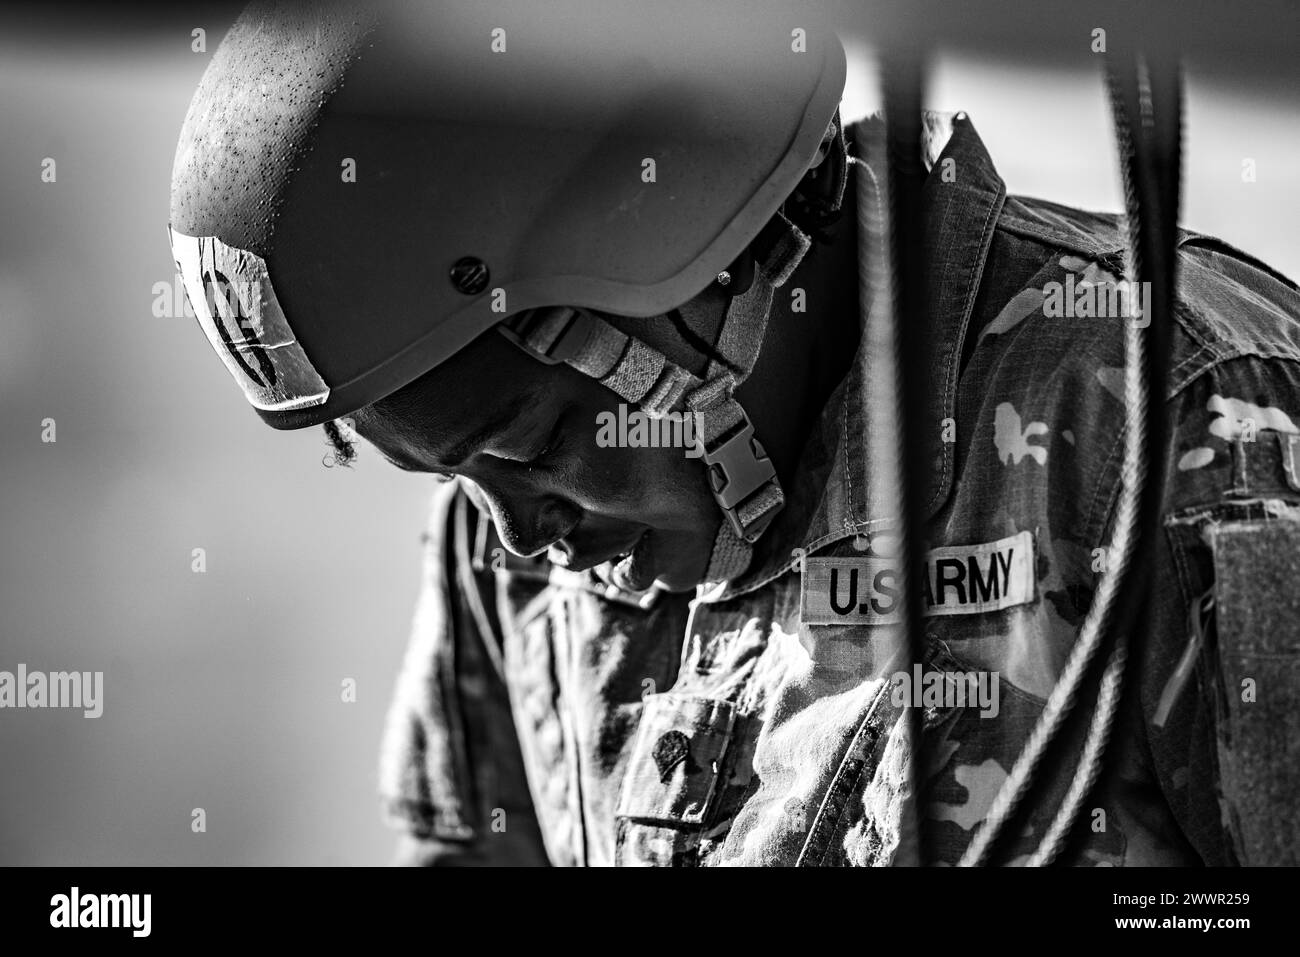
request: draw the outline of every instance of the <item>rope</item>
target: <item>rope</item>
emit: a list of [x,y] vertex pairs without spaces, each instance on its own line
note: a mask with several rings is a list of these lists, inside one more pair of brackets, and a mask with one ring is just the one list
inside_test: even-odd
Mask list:
[[1127,650],[1126,635],[1121,635],[1118,643],[1112,653],[1103,676],[1097,705],[1078,768],[1062,805],[1039,846],[1028,862],[1028,866],[1046,866],[1056,858],[1069,834],[1081,805],[1097,778],[1122,693]]
[[[902,634],[909,666],[923,662],[925,634],[920,584],[925,575],[920,544],[925,538],[925,513],[919,490],[930,467],[924,445],[908,438],[920,433],[918,411],[926,406],[928,384],[923,373],[935,344],[926,295],[930,274],[924,229],[922,185],[926,171],[921,161],[922,95],[924,80],[921,57],[909,51],[893,56],[885,65],[883,80],[886,150],[885,189],[889,204],[888,239],[889,290],[892,294],[892,360],[894,428],[891,440],[895,468],[888,481],[895,483],[903,531],[900,561],[903,595]],[[914,705],[906,707],[901,718],[908,747],[907,794],[894,866],[917,866],[927,859],[921,802],[925,762],[922,709]]]
[[[1040,866],[1055,860],[1067,840],[1081,804],[1097,778],[1123,690],[1128,630],[1140,623],[1146,567],[1135,561],[1142,546],[1153,540],[1155,516],[1159,514],[1164,441],[1163,398],[1167,357],[1164,341],[1174,289],[1174,232],[1176,227],[1181,109],[1176,71],[1159,93],[1168,97],[1173,126],[1155,130],[1156,150],[1169,150],[1152,157],[1147,128],[1136,136],[1130,122],[1135,116],[1146,127],[1155,127],[1152,90],[1140,82],[1136,65],[1120,74],[1112,61],[1108,79],[1125,192],[1128,233],[1127,279],[1151,280],[1153,294],[1148,303],[1150,344],[1144,342],[1136,323],[1125,322],[1125,407],[1124,452],[1111,555],[1070,657],[1019,758],[994,801],[986,821],[960,862],[960,866],[979,866],[1031,787],[1036,769],[1077,701],[1089,668],[1110,632],[1115,636],[1079,764],[1065,798],[1029,863]],[[1147,450],[1150,442],[1161,449],[1153,464]]]

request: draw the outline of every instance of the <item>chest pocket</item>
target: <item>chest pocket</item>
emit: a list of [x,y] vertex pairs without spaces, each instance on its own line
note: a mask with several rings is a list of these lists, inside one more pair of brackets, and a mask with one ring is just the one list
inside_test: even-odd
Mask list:
[[724,700],[671,693],[648,695],[622,785],[618,804],[615,863],[620,866],[692,866],[697,862],[700,840],[709,819],[736,720],[735,706]]

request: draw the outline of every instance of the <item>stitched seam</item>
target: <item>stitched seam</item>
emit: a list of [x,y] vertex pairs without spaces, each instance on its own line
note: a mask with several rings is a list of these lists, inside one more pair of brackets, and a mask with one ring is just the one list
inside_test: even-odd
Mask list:
[[1013,213],[1006,213],[1000,221],[1000,227],[1023,238],[1032,239],[1051,246],[1059,250],[1094,258],[1122,251],[1122,244],[1112,247],[1074,237],[1065,238],[1047,228],[1033,226],[1020,219]]
[[[833,837],[846,808],[851,791],[847,783],[841,800],[838,786],[843,780],[841,776],[845,762],[855,750],[862,750],[861,765],[852,777],[854,785],[859,780],[870,758],[882,740],[887,740],[892,723],[872,743],[870,750],[862,749],[861,744],[866,731],[877,711],[882,706],[890,683],[886,680],[868,703],[863,717],[850,736],[847,745],[840,753],[840,761],[826,789],[825,795],[810,826],[808,837],[800,853],[801,858],[804,850],[812,850],[819,865],[824,860]],[[830,806],[833,802],[839,805],[832,811]]]
[[[949,361],[945,386],[944,412],[951,416],[955,410],[955,385],[960,364],[961,349],[960,344],[967,331],[970,317],[978,291],[974,284],[977,270],[981,271],[987,259],[987,251],[991,243],[994,230],[990,229],[990,223],[1005,201],[1005,188],[999,188],[997,196],[987,211],[985,220],[981,228],[980,253],[971,264],[966,283],[968,294],[959,327],[954,357]],[[941,442],[942,473],[939,484],[924,508],[930,512],[944,494],[948,484],[952,456],[951,443]]]
[[846,389],[841,405],[842,425],[841,444],[846,477],[847,493],[847,513],[841,521],[842,526],[846,528],[851,527],[856,515],[854,500],[853,475],[856,463],[852,461],[849,446],[848,426],[849,410],[849,401],[848,397],[850,390]]
[[[848,514],[842,523],[847,530],[857,518],[857,511],[854,501],[853,474],[856,463],[851,460],[848,430],[849,396],[852,390],[846,388],[842,402],[842,439],[847,483]],[[873,202],[879,224],[883,226],[883,211],[881,207],[879,184],[874,172],[864,160],[852,157],[852,162],[862,167],[865,175],[870,181]],[[865,339],[866,326],[870,315],[861,315],[861,321]],[[869,219],[866,230],[868,243],[874,238],[871,234],[871,224]],[[864,306],[859,295],[859,311]],[[866,271],[870,277],[871,270],[867,267]],[[856,368],[851,375],[856,375]],[[882,248],[878,253],[884,253]]]

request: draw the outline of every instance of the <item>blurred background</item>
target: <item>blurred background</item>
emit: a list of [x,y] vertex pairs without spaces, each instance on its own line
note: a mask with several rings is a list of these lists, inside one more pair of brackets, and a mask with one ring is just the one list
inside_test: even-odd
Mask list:
[[[176,140],[192,91],[240,5],[57,8],[48,4],[0,11],[0,669],[104,671],[104,716],[86,721],[78,710],[0,710],[0,864],[379,864],[389,860],[394,838],[380,822],[376,797],[377,748],[418,585],[419,538],[430,484],[364,452],[352,469],[328,468],[321,430],[279,434],[261,425],[178,302],[166,232],[170,173]],[[1106,8],[1005,1],[948,11],[938,4],[822,4],[837,17],[850,60],[844,115],[854,119],[879,107],[876,55],[899,37],[936,44],[928,101],[931,108],[968,111],[1011,191],[1113,212],[1122,206],[1113,141],[1091,29],[1118,25]],[[1300,123],[1293,6],[1231,6],[1224,18],[1205,6],[1130,5],[1167,20],[1169,43],[1186,44],[1188,73],[1182,222],[1250,251],[1292,277],[1300,276],[1296,221],[1300,206]],[[190,830],[194,808],[205,809],[206,833]],[[45,419],[56,420],[56,442],[41,441]],[[56,181],[42,182],[44,159],[55,159]],[[342,685],[355,681],[356,702],[343,701]],[[191,570],[201,547],[207,571]],[[191,49],[201,27],[206,49]]]

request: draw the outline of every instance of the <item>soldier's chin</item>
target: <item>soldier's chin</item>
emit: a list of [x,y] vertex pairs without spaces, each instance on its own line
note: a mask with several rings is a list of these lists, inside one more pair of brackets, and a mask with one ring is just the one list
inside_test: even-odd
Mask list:
[[672,579],[668,579],[660,577],[656,579],[655,586],[664,591],[672,593],[682,593],[694,591],[694,590],[700,582],[696,581],[685,582]]
[[655,585],[666,592],[680,593],[692,591],[704,581],[712,545],[711,539],[704,547],[690,550],[692,554],[687,554],[685,549],[674,552],[655,569],[656,574]]

